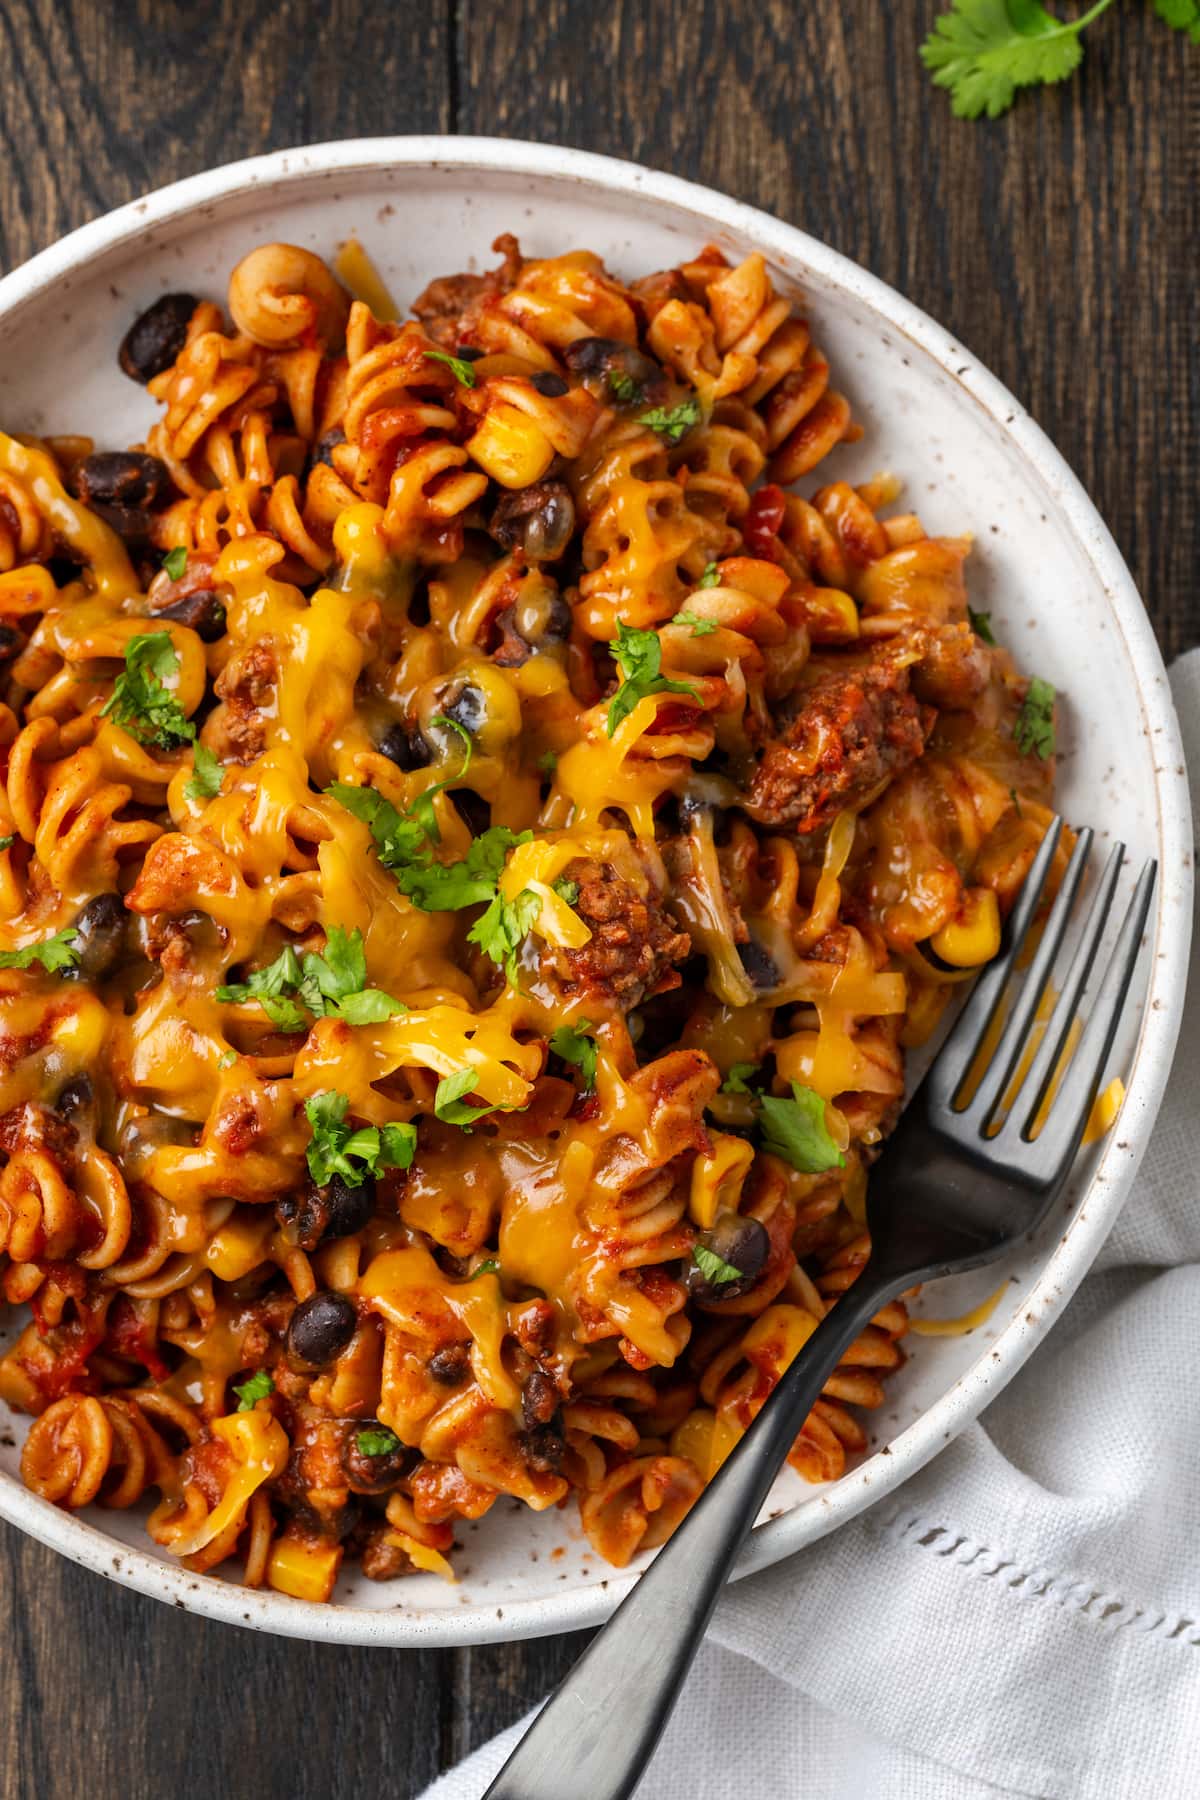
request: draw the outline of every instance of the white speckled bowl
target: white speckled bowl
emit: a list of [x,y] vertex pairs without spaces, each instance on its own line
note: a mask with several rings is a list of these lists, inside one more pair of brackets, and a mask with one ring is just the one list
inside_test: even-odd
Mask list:
[[[1058,1317],[1127,1197],[1164,1089],[1181,1012],[1191,919],[1190,812],[1179,740],[1162,662],[1136,590],[1108,532],[1069,468],[1017,402],[942,329],[881,282],[790,226],[704,188],[620,162],[556,147],[463,138],[400,138],[331,144],[254,159],[185,180],[82,228],[0,282],[0,424],[12,431],[85,431],[110,448],[141,438],[154,404],[116,370],[115,347],[132,317],[162,291],[184,289],[223,300],[228,269],[256,241],[284,238],[326,253],[355,232],[400,300],[407,303],[433,274],[489,265],[491,239],[510,228],[535,255],[587,245],[629,277],[678,261],[712,238],[735,257],[760,248],[781,278],[807,294],[817,334],[866,434],[825,466],[855,480],[887,467],[906,478],[908,499],[932,531],[976,533],[970,587],[1027,668],[1054,680],[1066,697],[1060,795],[1066,814],[1159,859],[1161,876],[1147,952],[1145,1003],[1131,1014],[1114,1059],[1129,1088],[1119,1127],[1088,1155],[1046,1229],[1009,1268],[1010,1291],[987,1325],[967,1337],[911,1339],[911,1358],[872,1423],[872,1456],[827,1490],[782,1478],[739,1572],[769,1565],[845,1521],[924,1464],[995,1396]],[[16,1474],[23,1420],[0,1418],[0,1514],[77,1562],[150,1595],[222,1620],[300,1637],[393,1646],[468,1643],[568,1630],[601,1622],[634,1577],[602,1566],[582,1538],[573,1509],[537,1516],[510,1502],[464,1530],[456,1587],[425,1575],[382,1586],[350,1575],[326,1608],[184,1572],[150,1546],[138,1516],[103,1511],[71,1516],[26,1492]],[[991,1270],[927,1293],[923,1305],[941,1315],[962,1313],[997,1284]]]

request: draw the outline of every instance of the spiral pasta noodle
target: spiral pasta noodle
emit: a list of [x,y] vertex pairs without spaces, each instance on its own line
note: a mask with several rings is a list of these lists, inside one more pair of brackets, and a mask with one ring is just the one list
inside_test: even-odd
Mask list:
[[[905,1049],[928,1035],[959,981],[987,958],[1051,814],[1053,691],[1022,676],[966,600],[967,540],[928,537],[889,477],[786,491],[858,434],[808,324],[756,254],[733,267],[717,249],[626,285],[586,250],[530,260],[505,236],[496,269],[434,280],[400,322],[358,248],[338,259],[358,297],[310,250],[266,243],[233,270],[226,301],[168,294],[134,323],[120,357],[160,410],[141,447],[0,435],[0,1297],[31,1315],[0,1363],[0,1397],[32,1417],[20,1465],[32,1491],[62,1507],[146,1505],[151,1538],[197,1573],[233,1563],[246,1583],[324,1602],[348,1561],[373,1578],[453,1573],[454,1527],[508,1496],[542,1512],[574,1495],[590,1542],[616,1566],[663,1542],[748,1427],[788,1364],[865,1262],[868,1170],[903,1101]],[[895,1301],[852,1344],[794,1444],[792,1466],[812,1482],[842,1475],[904,1354],[907,1308]]]

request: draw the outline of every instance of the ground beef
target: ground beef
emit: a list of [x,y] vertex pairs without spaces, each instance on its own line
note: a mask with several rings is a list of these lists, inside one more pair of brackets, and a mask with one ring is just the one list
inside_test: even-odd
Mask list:
[[461,327],[464,315],[494,297],[508,291],[517,281],[523,261],[516,237],[506,233],[495,239],[492,248],[503,256],[503,261],[496,269],[483,275],[464,273],[436,278],[426,287],[413,304],[412,311],[421,322],[428,336],[445,348],[456,349],[467,340]]
[[949,623],[924,628],[914,635],[922,654],[911,670],[911,686],[918,699],[949,710],[969,710],[987,685],[992,671],[992,653],[966,623]]
[[861,807],[879,787],[921,755],[935,716],[910,693],[908,667],[897,657],[886,653],[871,663],[825,673],[796,697],[781,736],[768,742],[740,806],[756,821],[771,828],[790,825],[801,835],[825,828],[840,809]]
[[551,963],[566,996],[593,995],[624,1010],[635,1007],[649,996],[680,984],[676,966],[690,954],[691,944],[687,933],[679,929],[652,893],[643,898],[611,865],[577,858],[564,871],[564,879],[577,883],[580,891],[574,908],[593,933],[590,941],[580,949],[549,948]]
[[251,644],[243,653],[233,657],[214,684],[216,695],[226,703],[218,716],[227,759],[246,766],[264,752],[266,738],[266,721],[262,710],[264,703],[273,698],[278,668],[274,649],[269,640],[263,639]]
[[361,1553],[361,1567],[363,1575],[374,1581],[391,1580],[412,1572],[414,1566],[407,1552],[398,1544],[392,1541],[390,1528],[384,1524],[371,1529],[367,1534]]

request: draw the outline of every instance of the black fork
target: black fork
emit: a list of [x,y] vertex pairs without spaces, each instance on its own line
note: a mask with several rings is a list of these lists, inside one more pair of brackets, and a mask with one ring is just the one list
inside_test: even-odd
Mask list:
[[981,1079],[971,1088],[1032,924],[1062,831],[1057,818],[1047,833],[1008,921],[997,957],[989,964],[871,1174],[868,1203],[871,1255],[857,1280],[832,1307],[777,1385],[740,1444],[603,1630],[596,1636],[487,1791],[484,1800],[626,1800],[645,1769],[709,1622],[718,1595],[795,1438],[836,1365],[877,1312],[911,1284],[979,1267],[1019,1243],[1038,1225],[1065,1182],[1085,1129],[1132,978],[1157,872],[1152,861],[1142,871],[1073,1054],[1059,1072],[1112,904],[1125,849],[1118,843],[1110,855],[1041,1042],[1033,1034],[1092,848],[1092,831],[1082,830],[1037,948]]

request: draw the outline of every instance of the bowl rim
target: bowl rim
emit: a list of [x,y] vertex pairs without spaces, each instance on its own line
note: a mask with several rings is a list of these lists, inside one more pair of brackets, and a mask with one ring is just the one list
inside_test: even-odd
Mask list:
[[[734,1579],[777,1562],[880,1500],[926,1463],[1003,1388],[1056,1319],[1094,1258],[1131,1187],[1165,1088],[1183,1009],[1184,985],[1173,972],[1186,967],[1191,928],[1191,807],[1176,717],[1160,651],[1136,587],[1111,535],[1071,468],[1013,395],[942,327],[879,278],[798,228],[713,189],[630,162],[572,148],[510,139],[421,135],[340,140],[270,152],[204,171],[135,199],[80,227],[0,279],[0,324],[9,321],[96,257],[257,189],[289,189],[399,167],[526,176],[672,207],[695,216],[702,237],[711,226],[743,233],[767,254],[787,255],[844,291],[941,368],[1005,437],[1038,479],[1101,584],[1131,667],[1146,726],[1160,737],[1154,795],[1160,861],[1146,1002],[1128,1079],[1122,1142],[1106,1140],[1087,1192],[1028,1294],[1028,1304],[945,1394],[891,1442],[821,1495],[821,1504],[783,1513],[755,1530]],[[465,1646],[575,1630],[602,1623],[636,1579],[636,1571],[614,1572],[607,1582],[535,1598],[436,1611],[320,1605],[196,1574],[128,1545],[27,1491],[12,1476],[0,1475],[0,1516],[76,1563],[153,1598],[224,1622],[312,1640],[393,1647]]]

